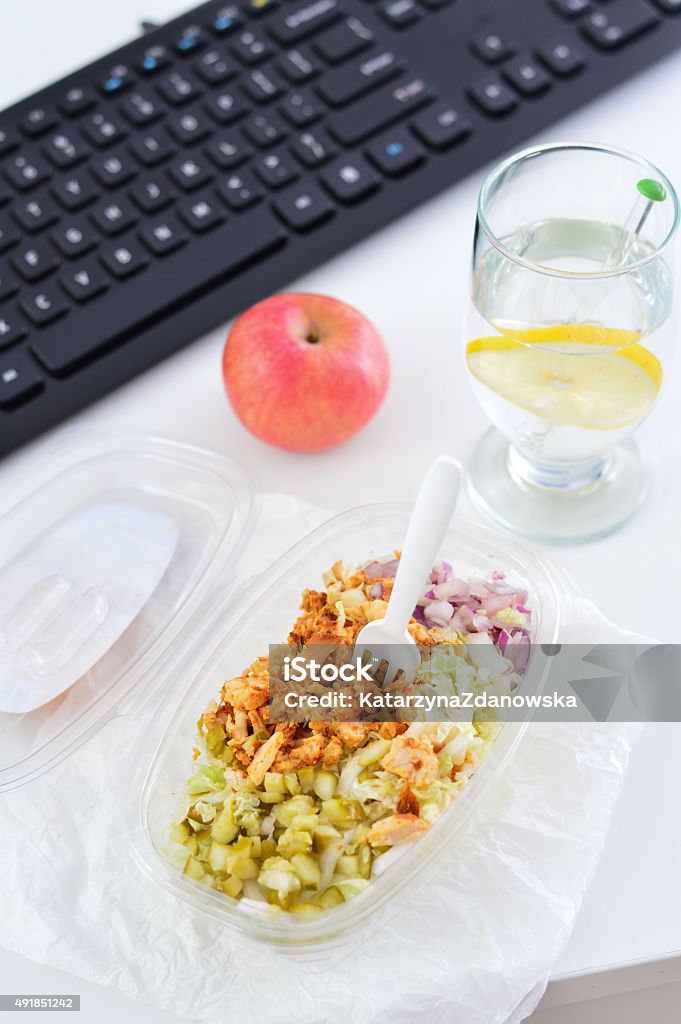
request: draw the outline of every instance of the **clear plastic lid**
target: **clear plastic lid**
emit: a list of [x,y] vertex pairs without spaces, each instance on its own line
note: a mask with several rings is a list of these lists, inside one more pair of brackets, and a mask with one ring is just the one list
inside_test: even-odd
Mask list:
[[60,451],[32,484],[31,493],[0,521],[0,792],[31,780],[67,755],[113,716],[136,710],[152,698],[149,668],[158,668],[181,641],[185,627],[194,638],[207,616],[218,585],[223,594],[234,581],[239,549],[253,520],[254,494],[242,471],[223,457],[184,444],[151,438],[100,438]]

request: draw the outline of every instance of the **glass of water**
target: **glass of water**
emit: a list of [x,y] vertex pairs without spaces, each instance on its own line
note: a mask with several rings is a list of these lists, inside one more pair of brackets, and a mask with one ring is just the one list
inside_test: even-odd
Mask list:
[[466,367],[479,402],[494,425],[477,446],[469,468],[469,481],[474,502],[496,521],[519,534],[554,542],[572,542],[606,535],[631,518],[647,492],[646,465],[632,434],[657,401],[677,340],[673,310],[675,274],[672,245],[679,221],[679,201],[666,175],[645,160],[628,152],[591,144],[553,144],[526,150],[501,163],[486,179],[480,192],[474,242],[470,298],[464,335]]

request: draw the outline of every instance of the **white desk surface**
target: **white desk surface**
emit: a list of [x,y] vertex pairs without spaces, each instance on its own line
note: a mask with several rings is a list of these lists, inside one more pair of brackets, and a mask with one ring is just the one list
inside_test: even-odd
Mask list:
[[[316,456],[296,456],[263,445],[241,429],[224,398],[219,367],[225,327],[216,331],[96,405],[62,429],[171,433],[228,453],[257,473],[264,490],[289,491],[328,507],[338,509],[375,500],[412,498],[428,461],[444,449],[465,460],[486,424],[462,372],[460,325],[465,302],[469,252],[480,172],[369,240],[295,283],[297,289],[332,294],[362,309],[380,328],[391,351],[393,372],[390,393],[378,417],[364,432],[341,448]],[[678,792],[681,769],[681,726],[649,726],[636,751],[596,878],[586,897],[573,935],[556,966],[547,1001],[563,1002],[626,988],[681,979],[681,821]],[[641,435],[655,463],[651,498],[635,520],[615,536],[583,547],[545,550],[569,569],[578,585],[617,623],[670,642],[678,639],[680,555],[677,529],[681,507],[680,368]],[[85,0],[16,4],[0,35],[0,108],[133,37],[140,16],[165,21],[188,6],[176,0],[119,0],[107,5]],[[541,141],[564,139],[597,140],[645,153],[681,186],[681,138],[674,98],[681,97],[681,54],[677,54],[542,134]],[[0,950],[0,992],[82,992],[89,1020],[114,1021],[126,1014],[141,1022],[171,1021],[167,1015],[132,1004],[122,997]],[[3,462],[0,468],[0,508],[13,504],[30,458],[59,432]]]

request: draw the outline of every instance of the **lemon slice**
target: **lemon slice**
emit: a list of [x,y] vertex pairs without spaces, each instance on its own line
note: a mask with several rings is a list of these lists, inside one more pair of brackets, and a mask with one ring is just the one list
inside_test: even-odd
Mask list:
[[522,331],[523,343],[501,336],[479,338],[469,343],[466,350],[467,366],[476,380],[500,397],[540,417],[553,426],[568,426],[601,430],[614,430],[636,423],[646,415],[655,401],[662,382],[662,368],[658,359],[641,345],[624,341],[633,337],[631,332],[618,331],[586,324]]

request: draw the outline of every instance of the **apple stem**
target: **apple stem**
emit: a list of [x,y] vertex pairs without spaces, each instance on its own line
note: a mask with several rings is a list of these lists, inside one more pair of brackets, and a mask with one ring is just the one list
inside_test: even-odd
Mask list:
[[306,341],[311,344],[315,344],[319,342],[319,336],[315,331],[310,331],[306,336]]

